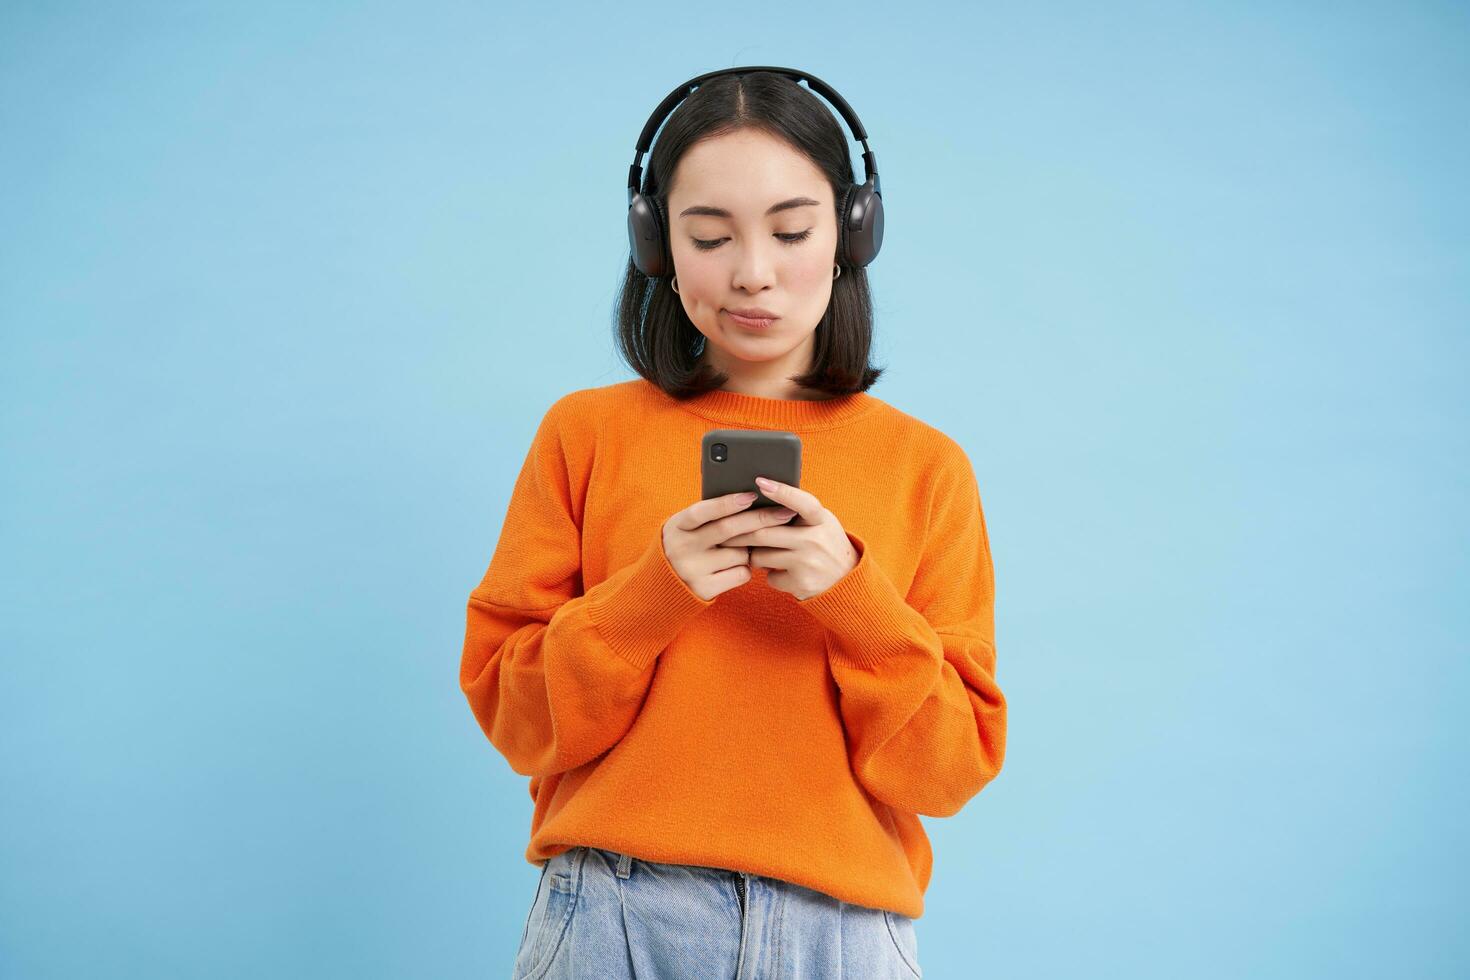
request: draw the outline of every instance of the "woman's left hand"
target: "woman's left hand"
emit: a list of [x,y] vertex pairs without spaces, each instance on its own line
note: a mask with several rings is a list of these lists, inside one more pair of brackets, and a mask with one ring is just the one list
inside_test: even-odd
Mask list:
[[722,543],[731,547],[749,547],[750,566],[771,569],[766,579],[773,587],[791,594],[801,601],[826,591],[855,567],[859,558],[838,518],[808,491],[761,477],[756,477],[760,490],[771,500],[797,513],[791,523],[761,528],[730,537]]

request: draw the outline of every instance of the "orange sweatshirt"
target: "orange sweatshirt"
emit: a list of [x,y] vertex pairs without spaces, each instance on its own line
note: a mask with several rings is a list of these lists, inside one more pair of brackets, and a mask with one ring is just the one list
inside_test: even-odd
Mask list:
[[[484,734],[517,773],[528,777],[534,808],[526,859],[534,864],[581,844],[649,860],[745,871],[797,883],[847,902],[922,917],[933,850],[918,816],[952,816],[1000,772],[1005,751],[1006,701],[995,679],[993,564],[976,480],[966,454],[952,438],[864,392],[821,402],[775,399],[717,390],[682,403],[642,378],[568,393],[546,410],[513,488],[501,533],[482,581],[469,596],[459,683]],[[802,439],[801,485],[839,519],[859,556],[856,566],[825,591],[802,601],[769,585],[762,567],[746,582],[705,602],[678,576],[662,549],[662,526],[669,516],[701,498],[700,439],[711,428],[787,429]]]

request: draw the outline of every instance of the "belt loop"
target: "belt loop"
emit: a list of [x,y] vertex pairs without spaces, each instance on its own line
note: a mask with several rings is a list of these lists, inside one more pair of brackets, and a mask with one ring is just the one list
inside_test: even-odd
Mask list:
[[626,879],[630,877],[631,857],[627,854],[620,853],[616,873],[619,878]]

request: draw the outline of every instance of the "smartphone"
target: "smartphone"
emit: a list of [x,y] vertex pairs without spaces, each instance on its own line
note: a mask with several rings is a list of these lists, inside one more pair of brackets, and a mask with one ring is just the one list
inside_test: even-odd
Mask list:
[[707,499],[738,492],[755,491],[759,495],[749,508],[783,506],[764,495],[754,480],[758,475],[793,486],[800,486],[801,460],[801,440],[795,433],[787,431],[728,429],[717,429],[706,432],[702,439],[701,465],[702,477],[702,498]]

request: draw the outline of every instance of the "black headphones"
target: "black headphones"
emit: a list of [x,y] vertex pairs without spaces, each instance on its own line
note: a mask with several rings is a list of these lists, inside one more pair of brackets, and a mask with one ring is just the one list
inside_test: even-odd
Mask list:
[[837,262],[846,267],[863,268],[877,256],[882,241],[884,221],[880,182],[874,153],[868,148],[866,133],[853,110],[836,91],[816,77],[795,69],[764,66],[748,66],[723,69],[703,74],[680,85],[664,99],[649,118],[639,138],[628,177],[628,231],[631,254],[636,268],[649,277],[672,276],[674,268],[667,244],[668,220],[655,196],[645,197],[639,190],[642,168],[640,160],[648,150],[661,123],[685,97],[701,84],[717,76],[763,72],[781,73],[795,81],[806,80],[809,86],[835,106],[858,141],[863,144],[864,183],[848,185],[839,207]]

